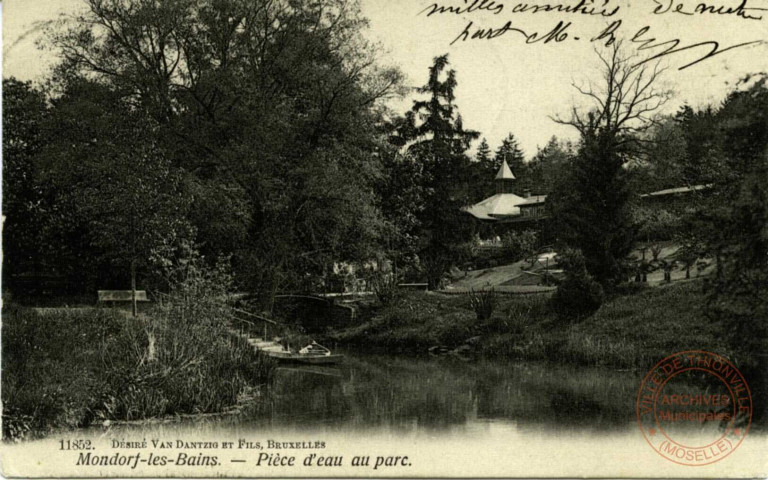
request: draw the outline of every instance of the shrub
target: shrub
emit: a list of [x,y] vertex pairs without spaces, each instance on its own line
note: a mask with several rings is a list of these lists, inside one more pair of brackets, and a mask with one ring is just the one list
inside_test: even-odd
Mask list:
[[377,299],[382,306],[386,306],[392,304],[399,296],[398,285],[399,281],[396,275],[391,274],[389,275],[380,275],[373,278],[372,283],[373,291]]
[[462,343],[473,335],[474,320],[471,313],[466,311],[451,312],[441,315],[435,328],[434,334],[438,344],[453,347]]
[[616,295],[633,295],[641,293],[651,288],[645,283],[639,282],[624,282],[617,285],[613,293]]
[[518,337],[530,335],[532,331],[529,327],[545,322],[553,316],[551,310],[547,297],[536,295],[533,296],[524,296],[516,297],[511,301],[506,303],[502,314],[496,314],[484,325],[482,329],[484,333],[498,334],[509,334],[518,339]]
[[601,285],[597,282],[588,274],[569,274],[564,282],[560,284],[552,299],[554,308],[560,318],[579,319],[590,315],[597,311],[602,304],[604,299],[604,292]]
[[486,290],[482,290],[479,292],[475,292],[473,288],[470,292],[470,306],[475,311],[478,320],[482,321],[490,319],[495,307],[495,294],[493,288]]
[[502,242],[505,252],[515,261],[528,257],[534,254],[538,240],[538,235],[536,231],[532,230],[525,230],[520,232],[512,231],[506,234],[502,238]]
[[558,256],[558,261],[566,271],[566,278],[559,286],[552,298],[552,304],[560,319],[580,319],[590,315],[597,311],[603,302],[605,295],[602,287],[586,270],[584,258],[578,251],[569,251]]
[[526,329],[532,322],[532,309],[530,304],[516,303],[508,310],[506,322],[508,326],[508,331],[513,334],[518,335],[524,334]]

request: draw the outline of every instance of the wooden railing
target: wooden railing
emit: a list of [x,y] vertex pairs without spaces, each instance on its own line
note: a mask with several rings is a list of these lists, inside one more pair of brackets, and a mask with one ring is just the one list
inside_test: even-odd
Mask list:
[[[284,326],[274,320],[237,308],[232,308],[233,315],[227,315],[228,319],[231,320],[238,333],[252,335],[257,337],[263,335],[262,339],[267,340],[270,334],[274,336],[282,334]],[[171,298],[168,294],[157,291],[151,292],[160,303],[165,299]],[[243,315],[249,318],[247,320],[237,315]]]
[[271,319],[236,308],[231,309],[237,314],[248,316],[250,319],[247,320],[236,315],[231,315],[230,319],[234,321],[239,333],[251,335],[263,335],[262,339],[266,341],[270,338],[270,333],[274,336],[281,333],[282,325]]

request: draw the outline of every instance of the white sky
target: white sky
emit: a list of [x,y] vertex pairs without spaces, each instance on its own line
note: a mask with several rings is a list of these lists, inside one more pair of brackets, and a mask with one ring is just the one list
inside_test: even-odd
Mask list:
[[[510,13],[513,7],[524,0],[502,0],[505,9],[497,15],[488,12],[434,15],[429,18],[420,13],[435,0],[361,0],[364,15],[370,19],[371,27],[368,36],[382,44],[384,63],[400,66],[413,87],[424,84],[433,57],[447,52],[458,75],[457,102],[466,127],[480,131],[494,150],[509,131],[513,132],[529,157],[553,135],[574,138],[574,131],[551,121],[548,116],[567,113],[572,103],[582,101],[570,84],[598,78],[597,58],[593,50],[599,43],[589,41],[611,20],[622,19],[619,36],[631,37],[643,26],[651,26],[647,36],[663,41],[679,38],[682,46],[712,40],[721,42],[721,49],[737,43],[768,39],[768,11],[749,11],[752,16],[764,15],[762,20],[748,20],[729,15],[683,15],[672,13],[653,15],[652,10],[660,4],[667,5],[671,0],[607,0],[609,7],[620,6],[620,12],[609,19],[564,13]],[[720,101],[735,82],[746,73],[768,71],[768,42],[759,45],[731,50],[682,71],[676,69],[705,54],[708,49],[704,47],[666,56],[664,60],[671,67],[665,75],[666,83],[678,93],[666,110],[674,112],[684,101],[697,106]],[[35,42],[41,35],[40,26],[81,5],[81,0],[6,0],[3,5],[4,35],[4,76],[40,80],[50,67],[53,53],[36,49]],[[547,33],[560,20],[572,22],[565,41],[526,45],[522,37],[512,32],[491,40],[483,39],[449,45],[471,20],[475,27],[499,28],[509,20],[517,27],[528,32]],[[737,7],[742,0],[710,0],[712,6]],[[747,0],[747,7],[768,8],[768,0]],[[410,106],[410,101],[392,102],[393,107],[403,111]],[[466,6],[465,0],[442,0],[443,5]],[[684,3],[684,10],[693,10],[699,1]],[[548,0],[528,0],[532,4],[543,4]],[[574,4],[579,0],[559,0],[566,4]],[[659,48],[647,52],[659,53]]]

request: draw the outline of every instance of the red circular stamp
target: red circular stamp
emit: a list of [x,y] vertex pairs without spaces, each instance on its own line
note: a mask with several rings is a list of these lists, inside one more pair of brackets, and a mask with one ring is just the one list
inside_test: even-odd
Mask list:
[[748,385],[741,373],[723,356],[704,351],[685,351],[673,354],[656,364],[643,379],[637,397],[636,408],[638,424],[646,440],[657,453],[675,463],[692,466],[707,465],[723,459],[732,453],[743,441],[749,429],[752,418],[752,399]]

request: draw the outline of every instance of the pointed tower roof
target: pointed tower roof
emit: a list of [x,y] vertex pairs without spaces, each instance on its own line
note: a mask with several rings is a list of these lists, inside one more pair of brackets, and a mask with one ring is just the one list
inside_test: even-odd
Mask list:
[[496,180],[513,180],[516,178],[513,174],[506,161],[504,159],[495,177]]

